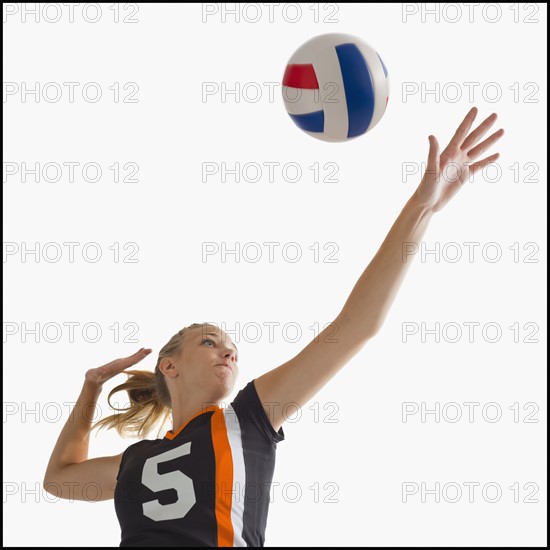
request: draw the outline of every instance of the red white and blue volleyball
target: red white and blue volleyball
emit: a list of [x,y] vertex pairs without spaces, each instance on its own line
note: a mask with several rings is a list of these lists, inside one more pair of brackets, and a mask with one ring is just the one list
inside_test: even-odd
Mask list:
[[371,130],[379,123],[386,110],[389,97],[389,85],[388,72],[378,52],[360,38],[347,34],[331,33],[314,37],[302,45],[290,58],[283,76],[282,93],[286,109],[290,117],[299,128],[308,134],[323,141],[336,142],[348,141],[362,135]]

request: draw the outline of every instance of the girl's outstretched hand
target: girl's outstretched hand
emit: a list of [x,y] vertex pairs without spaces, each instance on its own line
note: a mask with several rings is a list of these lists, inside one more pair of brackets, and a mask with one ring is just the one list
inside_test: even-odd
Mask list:
[[474,106],[468,113],[458,128],[450,143],[440,155],[438,142],[434,135],[429,136],[430,147],[427,167],[421,182],[414,194],[418,201],[432,212],[436,212],[442,209],[445,205],[457,192],[465,182],[469,179],[480,169],[498,159],[499,153],[493,154],[480,160],[476,160],[502,137],[504,130],[499,129],[482,142],[478,143],[491,127],[497,118],[496,112],[492,114],[481,123],[476,129],[469,133],[478,111]]
[[116,359],[102,366],[88,370],[85,375],[85,381],[100,387],[108,380],[130,367],[136,364],[150,354],[152,350],[149,348],[141,348],[139,351],[128,357]]

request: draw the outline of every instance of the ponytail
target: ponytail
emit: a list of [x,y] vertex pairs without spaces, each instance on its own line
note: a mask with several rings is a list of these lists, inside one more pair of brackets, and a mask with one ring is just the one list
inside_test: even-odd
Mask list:
[[[158,434],[171,415],[171,397],[164,376],[159,367],[162,358],[176,355],[180,351],[185,336],[192,329],[200,327],[209,327],[207,323],[194,323],[176,333],[160,351],[154,372],[141,370],[123,371],[129,376],[126,382],[115,387],[108,395],[108,403],[117,413],[100,420],[94,425],[94,429],[115,428],[122,437],[146,437],[158,422],[162,421]],[[112,405],[110,397],[121,391],[127,391],[131,405],[126,408],[118,408]]]
[[[146,437],[157,423],[162,419],[162,426],[169,419],[171,408],[162,402],[157,386],[157,375],[153,371],[135,370],[123,372],[128,375],[128,380],[112,389],[108,396],[109,406],[118,412],[97,422],[94,428],[115,428],[122,437]],[[111,403],[111,398],[114,394],[125,390],[128,394],[130,402],[129,408],[119,408]],[[160,374],[159,378],[164,378],[161,372]]]

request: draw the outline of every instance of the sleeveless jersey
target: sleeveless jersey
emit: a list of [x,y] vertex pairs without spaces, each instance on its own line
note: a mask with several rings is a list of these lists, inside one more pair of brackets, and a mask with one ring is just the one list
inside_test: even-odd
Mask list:
[[168,431],[163,439],[143,440],[129,446],[123,454],[118,474],[114,497],[116,513],[121,527],[121,546],[206,546],[213,547],[236,546],[263,546],[277,443],[285,439],[282,427],[276,432],[268,419],[252,380],[237,395],[233,402],[224,409],[216,405],[205,408],[176,431]]

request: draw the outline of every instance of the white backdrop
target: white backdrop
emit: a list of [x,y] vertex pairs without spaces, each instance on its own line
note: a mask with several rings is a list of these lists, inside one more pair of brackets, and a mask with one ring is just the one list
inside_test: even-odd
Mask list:
[[[147,346],[154,352],[141,366],[153,369],[157,352],[173,333],[192,322],[215,322],[231,334],[240,351],[241,377],[235,392],[252,379],[294,356],[337,314],[419,181],[428,152],[428,135],[434,133],[444,147],[471,106],[479,107],[478,123],[494,111],[506,133],[497,148],[502,158],[464,187],[445,209],[434,217],[383,328],[304,409],[285,424],[286,441],[279,444],[266,537],[266,546],[345,545],[391,546],[546,545],[546,100],[546,6],[537,4],[247,4],[203,4],[36,4],[4,4],[4,521],[5,546],[117,546],[121,539],[112,501],[91,503],[59,501],[40,488],[50,453],[88,369]],[[327,31],[355,34],[378,50],[390,74],[390,98],[387,112],[375,130],[347,143],[323,143],[296,129],[284,109],[279,87],[288,57],[307,39]],[[90,457],[120,453],[131,442],[105,431],[91,441]],[[107,414],[106,395],[117,379],[101,394],[100,412]]]

